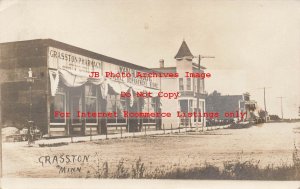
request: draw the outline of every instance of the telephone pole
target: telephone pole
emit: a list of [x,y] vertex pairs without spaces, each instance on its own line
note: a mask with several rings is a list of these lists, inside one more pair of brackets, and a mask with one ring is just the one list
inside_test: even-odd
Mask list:
[[286,97],[279,96],[281,97],[276,97],[279,98],[280,98],[281,104],[281,117],[283,121],[283,110],[282,99]]
[[270,87],[262,87],[264,88],[260,88],[258,89],[263,89],[264,91],[264,104],[265,118],[265,122],[267,122],[267,113],[266,100],[266,89],[272,88]]
[[[200,79],[198,76],[197,81],[197,90],[196,94],[197,100],[197,114],[199,114],[200,102],[199,103],[200,87]],[[202,58],[216,58],[213,56],[203,56],[199,54],[199,55],[194,57],[194,58],[198,58],[198,71],[200,74],[201,70],[201,65],[200,63]],[[205,120],[203,116],[202,132],[204,129],[204,124],[205,126],[204,120]],[[196,124],[196,129],[198,132],[198,124]],[[198,119],[197,117],[197,122],[199,122]],[[200,119],[202,119],[201,117]],[[203,110],[204,112],[204,109]]]

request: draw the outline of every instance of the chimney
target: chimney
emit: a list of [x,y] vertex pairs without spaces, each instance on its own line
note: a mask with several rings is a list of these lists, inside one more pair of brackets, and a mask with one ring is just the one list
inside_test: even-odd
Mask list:
[[164,68],[164,59],[160,59],[159,62],[160,68]]

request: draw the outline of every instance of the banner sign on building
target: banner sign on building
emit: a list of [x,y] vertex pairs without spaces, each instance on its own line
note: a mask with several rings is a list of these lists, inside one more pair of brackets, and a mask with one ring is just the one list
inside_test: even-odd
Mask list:
[[[155,89],[159,89],[159,79],[150,77],[136,77],[137,73],[147,73],[142,71],[118,65],[112,63],[104,62],[84,56],[67,51],[49,46],[48,51],[48,67],[51,69],[59,70],[59,71],[63,78],[62,78],[68,86],[79,86],[86,82],[88,78],[89,79],[93,79],[88,76],[92,73],[90,72],[95,72],[99,73],[100,78],[107,78],[111,80],[120,82],[125,84],[128,86],[140,86]],[[125,74],[129,73],[130,77],[107,77],[105,72],[109,72],[115,74],[125,73]]]
[[83,76],[87,76],[92,72],[99,72],[100,75],[102,75],[102,62],[98,60],[94,59],[84,56],[73,53],[63,50],[51,47],[49,47],[48,50],[48,64],[49,68],[56,69],[60,69],[68,71],[76,75]]
[[[106,75],[109,76],[110,79],[117,81],[123,82],[131,85],[147,87],[148,88],[159,89],[159,78],[153,77],[137,77],[138,73],[142,75],[143,73],[147,73],[142,71],[126,67],[113,64],[109,63],[105,63],[103,66],[103,75],[106,76]],[[119,76],[113,76],[119,74],[119,75],[123,75],[120,73],[124,73],[122,74],[126,76],[125,77]]]

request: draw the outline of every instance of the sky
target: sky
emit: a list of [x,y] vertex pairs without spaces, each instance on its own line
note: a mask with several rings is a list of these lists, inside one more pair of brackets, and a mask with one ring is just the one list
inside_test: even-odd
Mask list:
[[278,97],[283,96],[283,110],[285,118],[299,118],[298,113],[300,102],[300,1],[263,1],[255,0],[251,1],[201,0],[92,0],[64,0],[42,1],[10,0],[6,1],[0,0],[0,42],[16,41],[43,38],[49,38],[139,65],[151,68],[159,66],[159,59],[165,59],[165,66],[175,66],[174,58],[183,40],[187,43],[193,55],[215,56],[215,59],[202,59],[200,64],[207,68],[206,72],[210,72],[213,76],[206,80],[206,91],[210,93],[215,90],[225,95],[235,95],[249,92],[252,99],[257,101],[260,107],[263,107],[263,92],[262,87],[268,87],[266,91],[267,109],[270,114],[277,114],[281,117],[280,101]]

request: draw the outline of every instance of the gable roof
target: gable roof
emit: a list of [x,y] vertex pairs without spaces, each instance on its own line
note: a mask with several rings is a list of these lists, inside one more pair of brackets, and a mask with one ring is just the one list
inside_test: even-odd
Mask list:
[[183,41],[180,47],[178,52],[174,58],[176,59],[181,58],[188,56],[192,56],[193,58],[193,56],[187,45],[185,41],[183,39]]

